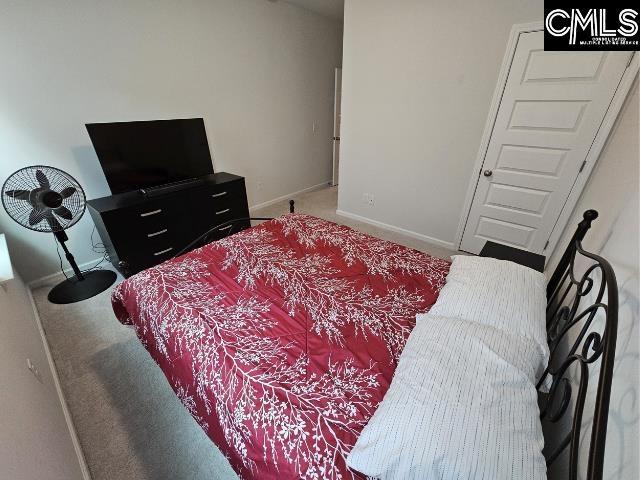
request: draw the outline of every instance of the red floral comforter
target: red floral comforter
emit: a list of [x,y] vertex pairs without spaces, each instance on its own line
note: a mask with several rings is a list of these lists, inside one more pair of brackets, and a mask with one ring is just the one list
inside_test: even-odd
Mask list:
[[398,358],[415,322],[415,314],[429,309],[435,301],[449,268],[449,262],[313,217],[293,213],[262,224],[135,275],[118,286],[112,297],[114,311],[121,323],[133,325],[141,342],[160,366],[178,397],[243,478],[276,479],[302,478],[333,479],[358,477],[346,467],[345,458],[389,387]]

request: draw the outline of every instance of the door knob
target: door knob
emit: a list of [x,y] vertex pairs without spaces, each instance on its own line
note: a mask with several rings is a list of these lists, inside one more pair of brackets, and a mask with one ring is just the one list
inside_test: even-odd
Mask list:
[[491,170],[485,170],[483,173],[485,177],[491,177],[493,175],[493,171]]

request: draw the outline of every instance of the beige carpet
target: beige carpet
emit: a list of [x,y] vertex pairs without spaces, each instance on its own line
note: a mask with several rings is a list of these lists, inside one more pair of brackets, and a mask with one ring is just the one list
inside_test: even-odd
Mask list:
[[[64,306],[50,304],[46,298],[50,286],[34,290],[34,296],[71,413],[93,478],[97,480],[116,480],[151,479],[156,480],[237,479],[226,459],[193,420],[173,393],[163,374],[137,340],[132,330],[119,324],[113,315],[110,304],[110,290],[86,301]],[[391,240],[445,258],[453,252],[375,227],[336,216],[337,188],[327,188],[296,197],[296,211],[317,216],[348,225],[381,238]],[[253,216],[277,216],[288,211],[288,202],[281,203],[253,212]]]

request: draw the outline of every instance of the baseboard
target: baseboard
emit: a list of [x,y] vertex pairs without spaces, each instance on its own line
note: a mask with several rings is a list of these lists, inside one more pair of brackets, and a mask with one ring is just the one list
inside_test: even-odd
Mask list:
[[[68,268],[63,271],[65,272],[59,271],[54,273],[31,281],[27,283],[28,288],[35,289],[43,286],[49,284],[54,284],[64,280],[65,278],[65,273],[68,276],[73,276],[74,274],[72,268]],[[80,270],[85,270],[94,266],[103,258],[101,257],[79,265]]]
[[91,480],[91,475],[71,416],[65,396],[61,387],[60,382],[55,363],[52,357],[50,349],[35,302],[31,289],[27,287],[27,292],[31,306],[35,315],[36,323],[43,345],[45,353],[53,379],[55,387],[72,442],[79,464],[83,480]]
[[325,188],[331,185],[331,179],[321,183],[298,191],[287,194],[269,201],[265,202],[249,207],[250,212],[263,208],[270,206],[279,202],[291,199],[291,197],[302,194],[307,193]]
[[456,250],[454,243],[442,240],[425,235],[399,227],[388,224],[359,215],[337,209],[336,214],[341,216],[382,228],[398,233],[402,234],[415,239],[454,251]]

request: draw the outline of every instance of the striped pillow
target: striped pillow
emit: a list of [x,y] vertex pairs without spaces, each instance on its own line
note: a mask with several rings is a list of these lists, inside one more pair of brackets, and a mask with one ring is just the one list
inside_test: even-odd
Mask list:
[[422,317],[411,334],[401,356],[391,385],[382,402],[358,439],[346,462],[351,468],[372,478],[389,479],[409,479],[542,480],[546,478],[546,468],[542,450],[544,444],[534,383],[535,375],[536,346],[525,338],[512,332],[479,323],[429,314]]
[[546,368],[549,358],[549,350],[546,331],[546,279],[544,274],[512,262],[490,258],[470,256],[454,256],[445,284],[440,293],[437,301],[429,312],[433,314],[482,323],[528,339],[536,344],[539,354],[536,371],[538,379]]

